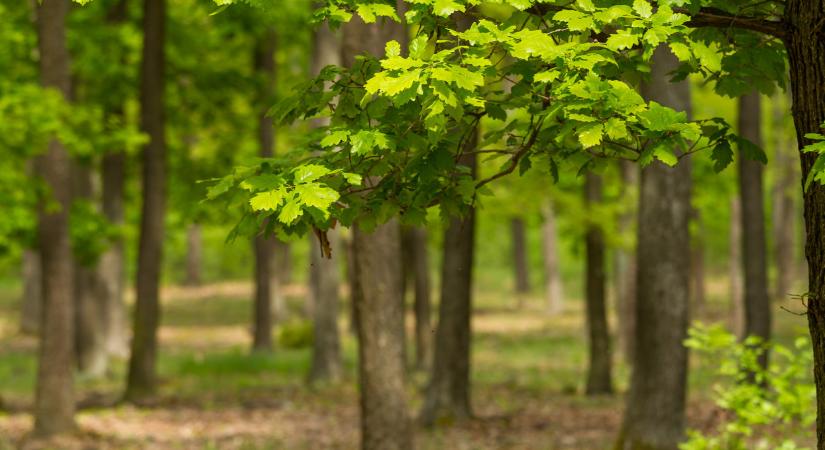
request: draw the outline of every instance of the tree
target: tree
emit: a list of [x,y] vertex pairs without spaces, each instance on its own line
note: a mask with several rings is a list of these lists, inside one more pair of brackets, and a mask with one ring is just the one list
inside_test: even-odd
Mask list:
[[513,264],[515,284],[515,292],[518,294],[525,294],[530,291],[529,266],[526,237],[526,227],[524,218],[520,217],[513,217],[510,222],[512,242],[512,248]]
[[558,314],[563,311],[564,305],[563,284],[562,284],[558,254],[558,241],[557,237],[555,212],[551,200],[547,200],[542,206],[543,223],[542,224],[542,244],[545,279],[545,293],[547,300],[547,311],[551,314]]
[[[637,256],[638,268],[633,369],[617,449],[675,449],[684,436],[684,410],[686,393],[687,351],[683,344],[687,334],[689,294],[690,240],[690,160],[682,160],[674,169],[656,161],[642,171],[640,185]],[[667,47],[661,46],[654,53],[649,82],[641,88],[646,98],[678,110],[690,112],[690,90],[688,82],[670,83],[670,74],[679,66],[679,61]],[[683,147],[674,149],[680,153],[688,149]]]
[[[633,337],[635,333],[636,264],[636,258],[628,252],[625,243],[614,250],[614,264],[618,333],[618,342],[625,359],[629,364],[633,359]],[[623,204],[628,206],[637,198],[639,171],[638,167],[630,161],[620,161],[619,168],[621,181],[620,194]],[[634,208],[628,207],[618,216],[618,230],[624,241],[631,232],[635,229]]]
[[156,362],[157,356],[157,332],[160,319],[159,289],[163,244],[166,195],[166,151],[164,97],[164,82],[165,0],[145,0],[143,12],[143,50],[140,82],[141,128],[150,138],[143,150],[143,172],[142,176],[143,196],[136,282],[136,299],[134,315],[133,335],[126,391],[126,400],[137,402],[153,395],[157,384]]
[[[361,447],[365,450],[411,449],[413,445],[412,430],[407,408],[405,386],[404,333],[404,315],[400,260],[400,228],[397,220],[373,227],[366,222],[355,223],[353,235],[353,248],[355,268],[354,304],[356,309],[359,350],[359,374],[361,417]],[[372,54],[381,54],[384,43],[391,39],[402,39],[406,32],[403,27],[390,23],[367,24],[356,19],[344,26],[342,61],[349,66],[355,64],[357,55],[364,50]],[[379,179],[372,179],[370,183],[378,183]]]
[[24,250],[22,258],[22,262],[21,275],[23,279],[23,292],[21,302],[22,306],[21,317],[21,333],[28,334],[34,335],[39,333],[40,329],[42,293],[41,292],[42,285],[41,264],[38,252],[31,250]]
[[[771,309],[768,291],[767,270],[767,251],[764,208],[763,177],[763,168],[760,162],[751,160],[740,155],[738,167],[739,171],[739,191],[741,206],[742,252],[741,252],[744,276],[744,305],[745,309],[744,336],[756,336],[767,342],[771,336]],[[761,101],[758,92],[754,91],[739,97],[739,131],[741,136],[758,146],[762,147],[761,130]],[[767,367],[768,353],[763,351],[760,355],[760,363],[763,368]]]
[[[612,357],[607,316],[605,292],[606,280],[606,265],[604,236],[601,227],[592,215],[588,219],[587,229],[585,238],[586,254],[586,312],[589,348],[589,360],[586,390],[587,395],[609,394],[613,392],[611,371],[612,363]],[[600,176],[592,173],[587,173],[585,181],[585,196],[586,206],[591,214],[597,209],[602,201],[602,180]]]
[[774,161],[776,169],[776,175],[772,191],[772,236],[776,273],[774,292],[774,298],[780,300],[788,298],[797,275],[796,242],[795,235],[798,212],[796,199],[797,180],[799,179],[798,168],[794,160],[793,150],[793,144],[788,135],[785,110],[789,109],[787,95],[775,95],[772,101],[772,116],[771,125],[774,135]]
[[[278,288],[278,278],[273,276],[273,257],[275,253],[274,237],[263,234],[256,235],[253,242],[255,259],[255,296],[253,313],[253,342],[252,347],[254,351],[267,352],[272,351],[272,315],[273,299]],[[275,67],[276,35],[274,30],[265,30],[259,39],[255,51],[255,70],[263,75],[263,86],[260,93],[261,101],[261,109],[259,113],[259,150],[261,158],[269,158],[273,156],[275,141],[275,131],[270,119],[266,115],[266,102],[272,97],[276,66]]]
[[420,370],[428,368],[432,361],[432,352],[431,303],[430,296],[431,292],[430,271],[428,252],[428,236],[426,227],[407,227],[402,230],[402,251],[404,255],[405,277],[405,286],[411,278],[413,290],[413,309],[415,321],[415,367]]
[[[65,146],[53,136],[45,153],[36,160],[36,172],[50,188],[50,197],[41,202],[39,214],[38,243],[42,267],[42,317],[34,415],[35,419],[34,434],[41,436],[49,436],[67,432],[75,427],[74,417],[75,403],[73,383],[74,353],[72,348],[74,332],[73,266],[69,227],[69,212],[72,192],[65,187],[71,186],[71,161]],[[65,24],[69,6],[69,0],[46,0],[37,7],[38,46],[40,58],[41,81],[44,87],[56,89],[66,100],[71,92],[70,57],[65,40]],[[49,205],[55,201],[56,207]]]
[[735,334],[740,337],[744,337],[745,329],[744,281],[742,274],[742,261],[741,251],[743,247],[742,240],[741,199],[737,196],[731,199],[730,205],[730,212],[731,216],[729,234],[729,275],[731,307],[732,325]]

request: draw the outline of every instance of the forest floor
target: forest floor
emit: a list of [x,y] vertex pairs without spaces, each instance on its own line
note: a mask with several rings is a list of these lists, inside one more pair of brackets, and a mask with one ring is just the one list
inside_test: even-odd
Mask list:
[[[51,443],[34,443],[26,437],[32,426],[30,414],[35,373],[36,340],[18,334],[18,292],[13,288],[0,289],[0,408],[0,448],[109,449],[357,449],[359,427],[355,370],[356,346],[347,321],[342,317],[346,374],[344,383],[309,388],[305,382],[311,349],[278,347],[271,355],[249,355],[250,287],[243,283],[226,283],[197,289],[173,288],[164,289],[159,370],[162,381],[161,391],[153,403],[139,407],[118,404],[125,377],[125,361],[116,361],[105,379],[77,379],[83,409],[78,416],[80,431],[75,436]],[[545,314],[540,297],[525,297],[520,307],[510,295],[478,292],[473,322],[473,404],[477,418],[466,422],[446,424],[431,430],[417,429],[416,440],[418,449],[610,449],[621,421],[622,395],[590,398],[581,395],[586,364],[586,341],[581,302],[570,300],[566,313],[552,317]],[[690,377],[689,426],[698,429],[714,429],[721,415],[710,398],[713,380],[710,369],[694,362]],[[784,340],[805,334],[805,319],[777,309],[777,334]],[[288,323],[297,323],[302,310],[303,289],[294,285],[287,290]],[[426,375],[412,372],[410,387],[413,412],[419,408]],[[617,353],[615,376],[619,393],[627,388],[628,370]],[[726,306],[709,304],[702,315],[706,321],[726,317]],[[724,286],[709,286],[724,296]]]

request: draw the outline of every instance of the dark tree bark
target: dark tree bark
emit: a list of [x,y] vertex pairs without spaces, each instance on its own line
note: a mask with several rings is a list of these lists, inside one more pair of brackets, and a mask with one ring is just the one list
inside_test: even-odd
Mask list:
[[150,139],[143,149],[143,198],[138,255],[134,320],[126,395],[127,401],[138,402],[154,395],[157,385],[156,361],[157,357],[157,332],[160,320],[159,290],[163,251],[167,172],[164,100],[164,82],[165,0],[144,0],[143,28],[144,32],[140,88],[141,128]]
[[[627,363],[631,365],[633,358],[635,318],[636,284],[636,260],[625,247],[620,246],[614,252],[615,272],[615,284],[619,347],[622,352]],[[631,161],[621,161],[619,166],[621,181],[621,196],[626,197],[631,196],[634,200],[638,194],[639,174],[639,167]],[[618,219],[619,232],[624,236],[634,230],[635,222],[634,212],[636,208],[630,208],[625,212],[621,213]]]
[[403,230],[403,247],[405,270],[405,280],[411,279],[413,288],[413,306],[415,321],[415,367],[419,370],[427,369],[431,361],[431,336],[433,331],[431,325],[430,272],[428,253],[428,241],[426,227],[411,227]]
[[[73,265],[69,229],[69,210],[71,198],[71,162],[65,147],[56,138],[52,138],[45,154],[36,160],[36,172],[50,188],[51,200],[56,201],[59,208],[47,207],[45,203],[41,203],[39,212],[38,241],[42,267],[42,311],[34,418],[34,434],[40,436],[50,436],[70,431],[75,427],[74,417],[75,405],[73,382],[74,357],[73,346],[74,325],[73,282]],[[70,68],[70,58],[65,39],[65,22],[69,7],[69,0],[45,0],[37,8],[37,26],[41,79],[43,86],[58,89],[67,100],[71,91]]]
[[547,300],[547,310],[549,314],[554,315],[563,312],[564,306],[564,298],[558,253],[558,244],[555,213],[552,205],[552,201],[547,200],[542,208],[543,221],[542,228],[542,240],[543,258],[545,277],[545,293]]
[[732,328],[735,334],[740,337],[744,336],[745,323],[744,288],[744,282],[742,274],[742,261],[741,252],[742,248],[741,209],[741,199],[737,196],[731,200],[730,215],[731,213],[729,239],[729,270]]
[[[766,341],[771,339],[771,309],[768,291],[767,254],[764,208],[763,177],[763,168],[760,162],[749,160],[740,153],[738,160],[742,231],[742,260],[744,275],[745,336],[756,336]],[[754,91],[739,98],[739,134],[762,148],[761,129],[761,101],[758,93]],[[759,361],[763,367],[767,367],[768,353],[764,351]]]
[[[354,287],[354,303],[356,311],[359,348],[359,376],[361,415],[362,450],[407,450],[413,448],[413,434],[409,418],[405,386],[404,333],[404,308],[401,288],[402,270],[400,264],[400,226],[393,220],[368,233],[356,226],[353,233]],[[365,51],[377,56],[383,55],[385,43],[392,38],[399,41],[405,49],[406,31],[403,26],[384,20],[369,25],[357,18],[343,26],[342,61],[345,66],[352,66],[357,55]]]
[[[789,58],[793,113],[799,148],[813,143],[803,136],[808,133],[821,132],[821,126],[825,121],[825,30],[822,25],[825,21],[825,0],[789,0],[785,5],[785,18],[787,34],[785,43]],[[818,449],[825,450],[825,186],[814,183],[804,193],[804,213],[806,229],[806,255],[808,263],[808,319],[814,354],[814,371],[817,390],[817,425]],[[806,178],[816,158],[815,153],[800,153],[802,180]]]
[[[690,160],[686,158],[672,169],[657,161],[642,170],[640,187],[637,258],[638,263],[636,315],[636,330],[633,369],[624,417],[617,448],[632,450],[675,450],[684,436],[684,415],[686,391],[687,351],[683,344],[688,323],[689,283],[690,247],[689,217],[690,213]],[[651,69],[651,81],[642,88],[645,98],[676,109],[690,112],[690,90],[688,82],[670,83],[670,72],[676,69],[679,63],[666,47],[660,46],[655,52]]]
[[510,222],[511,230],[513,263],[515,286],[515,292],[518,294],[525,294],[530,292],[529,267],[527,249],[525,220],[521,217],[513,217]]
[[23,279],[23,290],[21,302],[21,332],[25,334],[36,335],[40,329],[42,293],[42,280],[40,256],[36,250],[24,250],[22,257],[22,266],[21,275]]
[[[586,315],[588,332],[589,354],[588,374],[586,384],[586,395],[609,394],[613,392],[611,369],[612,365],[612,356],[607,318],[605,289],[606,285],[606,269],[605,246],[603,231],[595,221],[589,220],[586,235]],[[587,207],[590,211],[602,202],[602,180],[600,176],[592,173],[587,173],[585,184],[585,199]]]
[[[475,237],[475,210],[471,207],[464,217],[451,219],[449,225],[444,234],[441,285],[438,322],[436,330],[432,374],[425,396],[421,417],[422,422],[428,426],[445,421],[461,420],[472,417],[470,387],[471,345],[472,279]],[[476,170],[476,159],[474,153],[462,157],[461,163],[470,167],[473,174]],[[467,148],[475,148],[478,137],[475,133],[467,142]]]
[[[261,233],[253,241],[255,260],[255,295],[253,309],[253,339],[252,350],[258,352],[268,352],[272,350],[273,300],[278,288],[278,276],[273,276],[274,272],[275,238]],[[267,30],[259,39],[255,49],[254,69],[264,76],[265,80],[260,93],[259,130],[258,128],[259,153],[262,158],[270,157],[274,154],[275,136],[275,130],[271,118],[266,117],[266,112],[272,99],[276,70],[275,53],[277,44],[274,30]]]
[[201,226],[197,223],[192,223],[187,227],[186,234],[186,269],[185,284],[189,286],[197,286],[201,284],[202,280],[202,267],[203,249],[201,231]]
[[795,161],[793,153],[795,145],[790,141],[786,128],[785,119],[789,106],[784,95],[776,95],[772,102],[772,125],[774,136],[774,155],[773,163],[776,169],[776,175],[772,191],[773,215],[773,226],[774,262],[776,270],[776,276],[774,294],[775,299],[782,300],[789,298],[794,281],[797,276],[796,244],[795,233],[798,213],[796,198],[799,176],[799,169]]

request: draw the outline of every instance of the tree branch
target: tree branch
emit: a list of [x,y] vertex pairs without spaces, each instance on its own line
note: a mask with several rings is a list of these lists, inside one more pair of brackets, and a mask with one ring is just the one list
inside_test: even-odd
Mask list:
[[674,11],[685,14],[692,18],[685,25],[695,28],[704,27],[729,28],[737,28],[750,30],[769,35],[784,40],[787,35],[784,22],[753,17],[732,15],[720,9],[707,7],[700,9],[698,13],[692,15],[688,10],[681,8],[675,8]]

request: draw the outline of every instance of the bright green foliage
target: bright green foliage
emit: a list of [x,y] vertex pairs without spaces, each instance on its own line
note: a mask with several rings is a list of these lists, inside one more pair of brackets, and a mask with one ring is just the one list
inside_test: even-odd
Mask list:
[[[798,435],[805,436],[815,419],[816,390],[811,377],[812,358],[809,339],[798,338],[791,349],[778,344],[764,344],[754,337],[748,337],[743,344],[720,325],[708,326],[698,324],[690,329],[686,345],[699,354],[715,371],[719,380],[714,389],[717,406],[730,413],[730,419],[721,424],[715,436],[703,436],[698,431],[691,432],[689,440],[679,447],[684,450],[802,449],[786,436]],[[766,351],[770,352],[770,364],[767,370],[758,365],[758,357]]]
[[[752,159],[764,159],[763,153],[732,134],[722,120],[689,121],[687,114],[641,99],[635,83],[645,77],[653,50],[665,41],[686,62],[685,70],[720,71],[724,65],[718,48],[707,39],[693,39],[683,2],[637,0],[629,4],[599,4],[588,1],[558,4],[548,1],[409,0],[405,20],[417,33],[405,50],[398,42],[387,42],[383,60],[364,54],[351,68],[327,67],[318,78],[295,88],[295,95],[278,103],[270,112],[276,121],[285,124],[318,117],[330,117],[330,127],[319,129],[282,161],[265,161],[236,172],[212,188],[211,199],[223,193],[242,197],[257,219],[244,218],[242,229],[256,233],[256,225],[291,233],[360,220],[368,227],[398,214],[406,223],[421,223],[428,207],[439,205],[444,216],[458,213],[476,201],[476,189],[518,168],[520,174],[536,165],[556,168],[564,160],[579,172],[599,167],[612,158],[632,159],[646,166],[656,160],[674,166],[682,155],[710,148],[718,171],[730,162],[735,145]],[[390,1],[329,0],[315,17],[339,24],[358,14],[366,21],[377,20]],[[491,154],[488,164],[498,164],[499,170],[484,179],[474,180],[457,161],[467,151]],[[325,168],[329,173],[301,188],[294,175],[303,165]],[[264,192],[248,188],[245,179],[266,175],[281,177],[283,183]],[[472,9],[474,21],[459,30],[452,15]],[[506,17],[487,7],[496,3],[510,8]],[[475,148],[467,145],[480,128],[484,137]],[[351,182],[356,175],[366,182]]]
[[[805,135],[806,138],[816,142],[807,146],[802,149],[803,152],[816,153],[818,156],[807,177],[805,184],[806,189],[812,181],[816,181],[822,184],[825,184],[825,135],[817,133],[810,133]],[[825,123],[821,126],[825,131]]]

